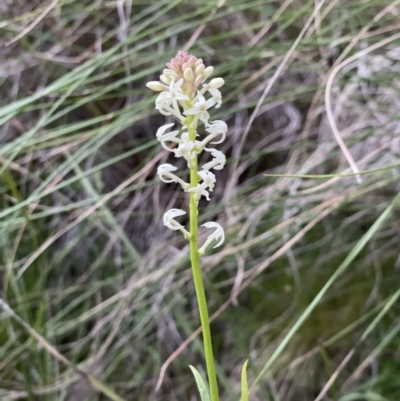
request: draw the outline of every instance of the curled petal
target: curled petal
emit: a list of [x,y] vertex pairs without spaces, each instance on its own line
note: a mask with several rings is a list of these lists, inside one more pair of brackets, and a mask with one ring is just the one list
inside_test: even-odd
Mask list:
[[225,236],[224,231],[221,225],[215,222],[208,222],[204,224],[203,223],[202,227],[211,228],[215,228],[215,230],[212,234],[208,236],[206,241],[203,246],[199,249],[199,254],[202,255],[204,254],[206,249],[211,242],[214,241],[218,241],[218,243],[213,247],[215,248],[221,245],[224,241],[225,240]]
[[157,135],[156,133],[157,138],[159,138],[163,136],[164,135],[166,130],[170,128],[174,125],[176,124],[174,123],[168,123],[170,124],[166,124],[162,126],[157,130]]
[[190,184],[185,182],[174,174],[172,172],[177,170],[177,167],[174,166],[170,164],[166,163],[159,166],[157,170],[157,173],[162,181],[166,183],[170,183],[174,182],[180,184],[184,190],[187,190],[190,186]]
[[[206,130],[210,135],[207,136],[199,145],[200,149],[203,149],[208,143],[215,144],[219,144],[223,142],[225,140],[228,127],[227,126],[225,122],[221,120],[216,120],[216,121],[209,123],[206,129]],[[219,135],[221,135],[221,140],[210,142]]]
[[184,234],[185,238],[189,239],[190,237],[190,233],[180,224],[175,220],[175,217],[181,216],[186,214],[186,212],[180,209],[175,209],[175,208],[168,211],[164,214],[163,221],[164,225],[172,230],[179,230]]
[[220,120],[216,120],[214,121],[209,123],[206,129],[206,131],[212,134],[218,133],[224,135],[227,133],[228,129],[227,125],[224,121]]
[[167,163],[160,165],[157,170],[157,174],[163,174],[169,172],[176,171],[178,169],[177,167]]
[[162,115],[169,116],[173,114],[172,112],[172,108],[171,110],[165,110],[167,109],[166,105],[165,107],[162,105],[157,105],[157,103],[155,109],[159,111]]
[[197,174],[202,178],[203,182],[203,186],[204,185],[209,189],[212,191],[215,185],[216,179],[215,175],[211,172],[206,170],[202,170]]
[[172,98],[169,92],[161,92],[157,97],[155,102],[156,104],[156,106],[161,106],[166,105],[170,106],[172,103]]
[[184,215],[187,213],[186,212],[180,209],[173,208],[165,213],[163,219],[164,225],[171,229],[172,230],[178,230],[184,227],[173,219],[175,218],[175,217]]
[[199,201],[201,196],[205,196],[208,201],[210,200],[209,196],[209,192],[207,190],[208,188],[211,192],[212,191],[214,187],[216,179],[214,174],[212,172],[205,170],[200,170],[202,171],[198,172],[199,175],[203,181],[203,182],[194,187],[187,189],[187,192],[194,192],[195,194],[195,201]]
[[165,133],[166,130],[170,128],[174,125],[174,123],[170,123],[162,126],[157,130],[156,136],[157,138],[160,142],[163,148],[167,150],[168,151],[173,152],[174,150],[168,147],[165,141],[171,141],[176,143],[180,143],[182,141],[178,138],[176,138],[179,132],[180,131],[172,131],[168,133]]
[[166,183],[178,182],[177,179],[179,178],[170,172],[176,171],[178,168],[170,164],[166,163],[159,166],[157,170],[157,173],[162,181]]
[[205,150],[210,152],[213,158],[213,160],[212,160],[204,165],[203,165],[202,169],[205,170],[209,170],[212,168],[215,170],[221,170],[224,166],[226,162],[226,157],[223,152],[220,151],[216,149],[209,149],[205,148]]
[[224,230],[221,225],[215,222],[208,222],[204,224],[203,223],[202,227],[211,228],[215,228],[216,230],[210,235],[209,235],[207,239],[213,240],[217,240],[220,239],[218,243],[213,247],[215,248],[219,246],[223,243],[225,239]]
[[212,88],[211,87],[208,91],[212,96],[212,98],[215,104],[215,107],[218,108],[221,106],[222,102],[222,97],[221,93],[218,89]]

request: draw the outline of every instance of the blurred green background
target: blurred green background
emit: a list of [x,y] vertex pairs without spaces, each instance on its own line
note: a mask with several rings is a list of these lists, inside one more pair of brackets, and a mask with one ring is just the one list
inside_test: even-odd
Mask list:
[[[400,174],[400,1],[378,0],[246,0],[137,1],[133,0],[2,0],[0,4],[0,275],[1,279],[0,328],[0,400],[92,401],[113,399],[106,391],[98,391],[82,372],[90,374],[125,400],[199,400],[189,364],[205,370],[200,338],[193,336],[199,325],[186,241],[162,225],[162,215],[169,207],[187,207],[187,196],[177,187],[160,183],[155,173],[159,163],[172,161],[155,140],[156,128],[169,121],[154,110],[155,95],[145,87],[147,81],[157,80],[166,63],[182,48],[201,58],[225,79],[223,106],[211,116],[226,121],[230,131],[222,148],[229,162],[218,175],[211,202],[200,202],[200,221],[216,220],[226,229],[226,242],[202,260],[210,311],[219,382],[223,400],[239,400],[241,365],[249,358],[249,384],[255,383],[250,400],[289,401],[400,401],[400,258],[400,208],[397,198]],[[349,164],[349,155],[363,174],[357,178]],[[345,142],[339,148],[337,136]]]

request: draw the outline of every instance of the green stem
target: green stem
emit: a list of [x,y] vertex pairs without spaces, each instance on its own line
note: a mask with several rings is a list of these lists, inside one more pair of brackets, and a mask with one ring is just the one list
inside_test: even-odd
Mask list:
[[[193,277],[198,305],[202,330],[208,379],[212,401],[219,401],[217,381],[213,354],[212,343],[208,312],[205,292],[201,273],[199,256],[198,251],[198,204],[194,197],[196,193],[190,192],[190,254]],[[199,179],[198,173],[197,156],[190,171],[190,186],[193,187],[197,186]],[[196,137],[196,129],[188,129],[190,141],[195,141]]]

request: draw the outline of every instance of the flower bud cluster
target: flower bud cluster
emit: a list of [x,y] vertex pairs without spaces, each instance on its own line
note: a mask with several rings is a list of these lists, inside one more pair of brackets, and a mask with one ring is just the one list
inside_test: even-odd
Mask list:
[[[220,120],[210,121],[209,109],[221,107],[222,97],[219,88],[223,86],[224,82],[223,78],[215,78],[206,83],[207,79],[211,76],[214,70],[212,66],[205,67],[203,60],[190,55],[183,51],[179,51],[177,55],[169,62],[160,77],[160,81],[153,81],[146,84],[149,89],[160,92],[155,101],[155,107],[162,114],[166,116],[173,116],[178,120],[182,127],[178,129],[172,130],[175,124],[171,123],[161,126],[155,135],[164,149],[172,153],[178,158],[184,158],[189,169],[196,172],[198,178],[195,185],[186,182],[173,173],[178,169],[170,164],[163,164],[158,167],[157,173],[162,181],[168,183],[174,182],[180,184],[185,192],[194,193],[193,198],[197,203],[203,195],[208,200],[210,200],[209,194],[214,188],[216,178],[212,170],[220,170],[225,166],[226,158],[221,151],[207,146],[222,143],[225,139],[227,131],[227,124]],[[186,238],[190,239],[190,233],[173,218],[187,213],[180,209],[172,209],[164,214],[164,224],[171,229],[181,231]],[[218,223],[209,222],[202,225],[208,228],[215,228],[214,233],[210,235],[203,246],[199,249],[199,253],[203,254],[206,248],[213,240],[218,241],[217,246],[221,245],[224,240],[224,231]],[[209,152],[213,159],[203,165],[200,171],[198,171],[197,159],[199,154],[204,151]],[[200,121],[202,122],[208,135],[202,140],[198,140],[197,128]]]

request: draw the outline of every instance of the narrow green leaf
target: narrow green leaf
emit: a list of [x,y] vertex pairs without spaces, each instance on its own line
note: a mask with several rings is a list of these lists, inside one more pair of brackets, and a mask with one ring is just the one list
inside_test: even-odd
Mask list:
[[211,401],[209,393],[207,384],[206,384],[201,375],[196,368],[190,365],[189,364],[190,369],[191,369],[196,381],[197,386],[200,394],[201,400],[202,401]]
[[248,360],[246,360],[243,366],[241,374],[241,400],[239,401],[247,401],[249,400],[248,393],[247,372],[247,370]]

